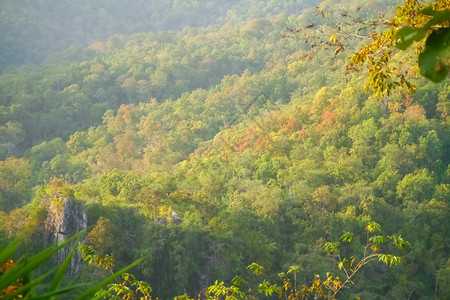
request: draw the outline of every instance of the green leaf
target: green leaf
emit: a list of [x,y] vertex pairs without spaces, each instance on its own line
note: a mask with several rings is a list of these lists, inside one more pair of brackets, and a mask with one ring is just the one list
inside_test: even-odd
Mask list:
[[324,246],[324,250],[329,253],[337,253],[338,251],[338,247],[340,246],[340,242],[326,242]]
[[382,263],[388,264],[389,258],[390,255],[383,254],[379,254],[378,257],[379,257],[379,261],[384,262]]
[[65,241],[59,245],[55,245],[45,249],[39,253],[27,259],[17,263],[3,274],[0,279],[0,291],[4,289],[13,283],[18,279],[26,276],[32,271],[36,268],[42,265],[45,261],[49,259],[61,249],[71,242],[79,237],[84,231],[81,231]]
[[256,275],[261,275],[264,268],[265,267],[258,265],[260,264],[254,263],[253,263],[247,267],[248,269],[252,270],[252,272]]
[[91,287],[87,290],[83,292],[73,299],[76,300],[86,299],[88,298],[92,295],[96,293],[99,289],[109,283],[116,278],[131,268],[142,262],[145,259],[143,258],[137,260],[131,264],[116,272],[95,285],[95,286]]
[[390,266],[395,265],[399,265],[397,264],[401,263],[401,257],[396,256],[392,256],[389,263]]
[[367,232],[367,230],[372,233],[372,232],[376,231],[380,231],[381,228],[379,224],[375,222],[370,222],[372,223],[369,223],[365,229]]
[[123,273],[122,276],[123,280],[128,281],[135,281],[135,276],[129,273]]
[[396,246],[398,248],[403,249],[411,246],[409,242],[404,240],[401,236],[402,235],[398,235],[394,234],[396,235],[390,236],[390,239],[394,240],[393,241],[394,246]]
[[266,297],[272,295],[272,294],[276,289],[277,288],[276,285],[270,285],[270,283],[268,281],[264,280],[262,284],[261,282],[258,286],[258,292],[260,293],[264,293],[264,294]]
[[399,29],[396,34],[396,41],[397,39],[396,47],[401,50],[405,50],[415,41],[419,41],[423,39],[426,35],[427,34],[427,30],[420,28],[406,27],[402,27],[404,28]]
[[6,300],[13,299],[19,295],[23,295],[25,294],[41,282],[47,277],[55,270],[53,269],[35,279],[20,287],[13,293],[10,294],[4,297],[2,297],[2,300]]
[[239,276],[235,276],[232,280],[233,285],[238,286],[242,285],[246,282],[243,278]]
[[14,253],[21,244],[22,243],[22,239],[21,237],[17,237],[10,243],[9,243],[7,247],[0,252],[0,264],[3,264],[4,262],[12,257]]
[[51,292],[55,291],[59,286],[64,276],[64,274],[70,264],[72,257],[77,248],[74,245],[72,248],[65,259],[57,270],[57,271],[50,284],[48,291]]
[[419,61],[418,61],[421,74],[426,77],[435,82],[438,82],[443,80],[447,77],[448,73],[448,61],[450,57],[450,28],[441,28],[434,31],[428,36],[426,43],[425,49],[419,56]]
[[401,263],[401,257],[390,255],[392,254],[379,254],[378,256],[380,261],[390,266],[397,265],[400,263]]
[[429,7],[431,6],[427,7],[421,10],[420,13],[426,15],[433,16],[435,14],[435,10],[431,7]]
[[50,292],[42,294],[38,296],[34,296],[33,295],[32,300],[46,300],[59,295],[66,294],[71,291],[73,290],[81,287],[85,285],[81,284],[79,285],[75,285],[66,287]]
[[354,235],[353,234],[353,233],[347,232],[348,233],[344,233],[340,238],[342,241],[349,242],[349,244],[352,240]]
[[376,245],[380,245],[380,244],[384,243],[385,239],[385,237],[381,235],[377,235],[379,236],[374,236],[369,239],[369,241]]
[[439,24],[443,25],[442,23],[450,21],[450,9],[440,10],[434,10],[433,8],[429,7],[422,10],[421,13],[425,15],[430,15],[434,17],[426,23],[422,28],[428,30],[433,26]]
[[287,274],[290,274],[292,272],[298,273],[300,270],[300,266],[298,265],[294,265],[296,266],[291,266],[287,272]]

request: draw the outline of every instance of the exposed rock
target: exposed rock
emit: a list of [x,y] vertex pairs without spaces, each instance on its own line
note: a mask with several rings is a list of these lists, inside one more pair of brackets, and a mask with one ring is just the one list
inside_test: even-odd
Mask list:
[[183,221],[179,216],[178,218],[178,214],[174,211],[172,211],[172,223],[177,225],[181,223]]
[[[172,224],[173,224],[177,225],[184,221],[178,216],[178,214],[174,211],[172,211],[172,215],[170,220]],[[168,219],[166,216],[162,216],[158,218],[157,217],[156,222],[160,224],[167,225],[168,223]]]
[[156,222],[164,225],[167,225],[167,218],[164,216],[157,218]]
[[[82,205],[68,198],[63,198],[62,200],[58,199],[47,199],[48,203],[48,212],[44,227],[47,233],[47,241],[48,245],[59,243],[79,232],[87,227],[87,215]],[[78,252],[75,252],[67,272],[70,275],[75,275],[79,273],[82,259]],[[60,264],[67,256],[70,250],[74,245],[74,243],[79,243],[82,241],[75,241],[59,251],[56,256],[57,263]]]

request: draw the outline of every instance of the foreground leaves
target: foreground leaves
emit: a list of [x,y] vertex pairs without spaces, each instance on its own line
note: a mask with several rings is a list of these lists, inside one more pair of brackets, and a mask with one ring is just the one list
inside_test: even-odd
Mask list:
[[[85,231],[81,231],[75,235],[58,245],[53,245],[30,257],[26,254],[22,256],[15,262],[9,259],[17,253],[22,243],[22,238],[19,237],[14,240],[4,249],[0,253],[2,272],[0,275],[0,298],[5,299],[13,299],[20,298],[36,300],[39,299],[54,299],[67,298],[68,293],[71,293],[72,299],[80,300],[90,298],[102,287],[106,285],[134,266],[140,263],[143,259],[138,260],[124,268],[116,272],[87,289],[83,289],[83,285],[72,285],[60,287],[62,281],[73,255],[76,250],[76,244],[72,247],[68,255],[61,265],[50,270],[44,273],[40,273],[40,267],[54,256],[60,250],[79,238]],[[35,288],[42,283],[46,278],[53,277],[49,285],[40,289],[39,294]],[[73,294],[74,291],[80,289],[82,290]],[[42,292],[43,289],[47,291]]]

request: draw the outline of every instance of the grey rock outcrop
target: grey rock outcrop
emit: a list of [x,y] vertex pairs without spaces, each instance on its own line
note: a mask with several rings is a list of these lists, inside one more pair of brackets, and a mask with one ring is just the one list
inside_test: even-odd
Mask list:
[[172,211],[172,223],[176,225],[180,224],[180,223],[184,221],[178,216],[178,214],[174,211]]
[[[48,200],[48,214],[44,226],[47,233],[47,244],[50,245],[60,243],[80,231],[87,227],[87,215],[82,205],[68,198],[61,199],[56,199]],[[76,250],[69,266],[67,273],[70,276],[78,274],[80,270],[82,258]],[[57,253],[56,258],[57,263],[60,264],[66,258],[74,244],[75,243],[79,243],[82,241],[75,241],[62,249]]]
[[178,225],[184,221],[178,216],[178,214],[174,211],[172,211],[171,219],[170,217],[169,220],[166,216],[162,216],[156,219],[156,222],[160,224],[167,225],[169,221],[173,224],[176,225]]
[[156,222],[160,224],[167,225],[167,218],[164,216],[157,218]]

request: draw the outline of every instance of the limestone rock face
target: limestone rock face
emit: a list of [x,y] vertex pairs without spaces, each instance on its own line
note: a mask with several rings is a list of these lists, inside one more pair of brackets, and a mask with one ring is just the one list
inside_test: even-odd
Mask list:
[[[50,245],[60,243],[80,231],[87,227],[87,215],[82,205],[73,201],[72,199],[66,198],[60,199],[49,201],[48,206],[49,207],[47,217],[45,224],[45,229],[47,233],[47,244]],[[82,259],[78,252],[75,252],[67,272],[70,275],[76,275],[80,271],[81,261]],[[73,242],[59,251],[56,256],[57,263],[60,264],[67,256],[70,250],[74,246]],[[77,241],[74,243],[78,243],[81,241]]]

